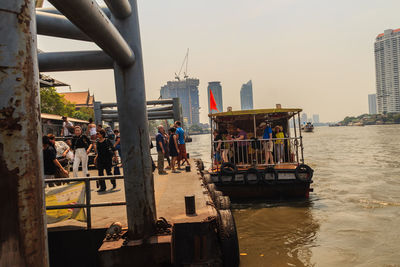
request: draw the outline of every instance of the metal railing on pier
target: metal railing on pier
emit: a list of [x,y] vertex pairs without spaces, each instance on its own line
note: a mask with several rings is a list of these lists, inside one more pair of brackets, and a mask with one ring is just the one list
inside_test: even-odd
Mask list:
[[91,208],[103,207],[116,206],[126,205],[126,202],[113,202],[97,203],[91,204],[91,189],[90,182],[93,181],[107,180],[116,179],[124,179],[124,175],[114,175],[112,176],[101,176],[89,177],[67,178],[62,178],[46,179],[43,181],[47,184],[51,183],[70,182],[85,182],[85,204],[74,204],[62,205],[46,206],[46,210],[68,209],[81,208],[86,208],[87,225],[87,229],[91,229],[92,227]]
[[224,140],[212,141],[212,149],[213,165],[216,166],[223,162],[229,162],[234,164],[239,167],[262,166],[274,165],[278,163],[282,164],[287,163],[298,163],[303,162],[303,159],[299,153],[299,149],[301,149],[301,137],[290,137],[288,138],[256,139],[258,138],[242,140]]

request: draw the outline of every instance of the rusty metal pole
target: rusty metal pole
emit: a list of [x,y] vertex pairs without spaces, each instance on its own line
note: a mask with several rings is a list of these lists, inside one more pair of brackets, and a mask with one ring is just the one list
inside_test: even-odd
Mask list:
[[119,122],[121,137],[121,144],[123,160],[125,191],[127,206],[128,234],[131,239],[145,239],[155,233],[155,226],[156,214],[154,192],[154,187],[150,154],[150,147],[144,77],[142,53],[137,6],[136,0],[129,0],[132,10],[132,14],[128,17],[121,20],[116,18],[112,14],[112,21],[121,34],[125,39],[135,54],[136,61],[133,65],[125,68],[118,66],[116,63],[114,69]]
[[43,181],[43,169],[41,140],[39,94],[39,78],[37,58],[37,49],[35,11],[35,0],[15,0],[13,1],[0,1],[0,44],[0,212],[0,266],[48,266],[48,256],[45,217]]

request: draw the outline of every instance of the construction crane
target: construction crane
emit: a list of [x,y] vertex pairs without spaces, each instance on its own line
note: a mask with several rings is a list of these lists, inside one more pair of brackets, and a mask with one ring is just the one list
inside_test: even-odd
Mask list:
[[175,72],[175,79],[179,81],[181,80],[181,77],[180,77],[184,64],[185,66],[185,70],[183,74],[184,74],[184,79],[187,79],[188,77],[187,71],[188,67],[188,61],[189,49],[188,47],[187,52],[185,56],[179,71],[178,74]]

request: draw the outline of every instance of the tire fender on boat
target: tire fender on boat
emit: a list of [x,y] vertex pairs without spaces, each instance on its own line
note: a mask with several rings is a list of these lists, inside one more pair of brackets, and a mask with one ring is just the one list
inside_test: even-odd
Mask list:
[[260,178],[260,171],[259,173],[258,169],[254,168],[249,168],[246,172],[244,176],[244,183],[247,184],[249,183],[248,179],[248,175],[251,174],[255,174],[257,179],[257,182],[259,182]]
[[278,181],[279,175],[275,168],[270,166],[266,168],[265,167],[264,174],[263,178],[264,182],[270,182],[270,180],[267,180],[265,176],[267,174],[273,174],[274,178],[274,181]]
[[226,162],[221,165],[220,170],[218,177],[220,183],[223,183],[222,176],[226,175],[227,176],[232,176],[231,181],[232,182],[236,181],[235,180],[235,176],[238,170],[237,171],[237,167],[235,164],[227,162]]
[[[312,168],[305,164],[300,164],[300,165],[296,167],[295,172],[295,176],[297,180],[304,181],[309,181],[311,180],[313,176],[313,172],[314,172]],[[308,175],[305,178],[300,175],[301,174],[302,174],[305,173]]]

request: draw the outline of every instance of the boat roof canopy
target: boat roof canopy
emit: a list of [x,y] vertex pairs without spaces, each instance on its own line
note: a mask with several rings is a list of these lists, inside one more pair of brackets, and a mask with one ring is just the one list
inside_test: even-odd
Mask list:
[[216,113],[209,114],[208,116],[216,121],[221,121],[227,119],[231,119],[235,118],[240,119],[240,117],[244,117],[244,118],[255,115],[258,120],[262,117],[266,120],[272,120],[285,118],[289,119],[296,114],[302,111],[302,109],[296,108],[282,108],[278,109],[274,108],[272,109],[263,109],[245,110],[231,111]]

